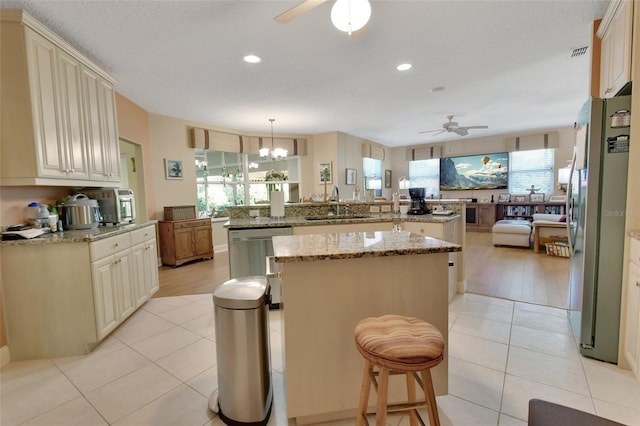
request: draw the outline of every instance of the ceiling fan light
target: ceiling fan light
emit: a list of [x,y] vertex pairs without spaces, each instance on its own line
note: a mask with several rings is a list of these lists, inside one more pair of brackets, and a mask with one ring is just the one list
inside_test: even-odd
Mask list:
[[341,31],[346,32],[350,35],[352,32],[357,31],[365,26],[369,20],[371,15],[371,7],[368,0],[337,0],[334,4],[331,11],[331,21],[336,28]]

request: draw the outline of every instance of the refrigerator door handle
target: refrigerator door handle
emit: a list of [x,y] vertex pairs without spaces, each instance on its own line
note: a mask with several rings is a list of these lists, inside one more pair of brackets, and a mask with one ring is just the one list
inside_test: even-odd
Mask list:
[[575,146],[572,158],[570,173],[566,191],[568,195],[567,194],[565,209],[566,223],[568,240],[569,248],[569,254],[573,256],[574,250],[574,245],[573,236],[572,232],[577,232],[577,229],[573,230],[572,223],[573,214],[571,207],[572,202],[573,184],[573,177],[576,170],[576,151]]

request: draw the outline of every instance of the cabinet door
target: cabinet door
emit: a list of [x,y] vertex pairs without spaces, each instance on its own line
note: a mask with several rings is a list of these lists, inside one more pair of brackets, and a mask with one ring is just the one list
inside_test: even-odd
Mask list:
[[129,249],[114,256],[115,258],[113,272],[116,285],[118,298],[119,318],[120,322],[133,313],[136,307],[134,294],[133,281],[131,278],[131,255]]
[[59,91],[60,107],[59,111],[61,123],[61,143],[64,154],[65,171],[67,179],[89,179],[86,146],[84,134],[82,88],[80,71],[82,66],[78,60],[64,52],[59,50],[57,54],[59,75],[58,81],[59,85]]
[[146,256],[145,243],[139,244],[131,248],[131,278],[134,290],[135,307],[140,307],[148,298],[147,280],[146,273],[146,264],[147,260]]
[[29,78],[36,147],[37,163],[37,173],[39,177],[66,178],[64,154],[64,150],[59,143],[63,136],[59,118],[57,77],[56,48],[54,44],[33,31],[26,30],[27,52],[29,67]]
[[92,263],[92,274],[94,303],[96,319],[96,327],[99,341],[103,338],[113,330],[114,330],[119,323],[119,315],[117,297],[117,286],[114,280],[114,275],[112,271],[115,261],[114,257],[110,256]]
[[189,228],[184,229],[179,229],[175,230],[174,234],[175,244],[175,256],[176,260],[189,257],[194,256],[194,236],[193,229]]
[[196,255],[210,254],[212,251],[212,232],[210,222],[205,226],[198,227],[193,229],[194,241],[194,251]]
[[86,118],[85,123],[87,138],[91,161],[91,180],[100,181],[120,181],[120,171],[119,148],[115,108],[114,87],[88,67],[82,67],[82,74],[83,89],[85,93],[84,104]]
[[633,1],[626,0],[615,4],[617,9],[608,27],[602,37],[601,44],[601,64],[600,93],[600,97],[612,97],[621,89],[623,85],[631,79],[631,43],[633,11]]
[[440,239],[444,239],[444,232],[442,224],[422,222],[404,222],[402,226],[404,230],[414,233],[416,233],[431,237]]
[[145,275],[147,279],[147,294],[149,297],[155,293],[159,288],[158,264],[157,257],[157,246],[155,238],[145,243],[145,253],[144,251],[146,269],[145,270]]
[[626,329],[624,343],[624,354],[625,358],[636,375],[636,377],[640,377],[640,269],[636,264],[629,262],[629,268],[627,285],[626,310]]
[[102,133],[102,140],[105,162],[106,180],[113,181],[119,182],[121,180],[120,165],[120,156],[115,103],[115,91],[113,85],[101,78],[98,84],[102,123],[101,129]]

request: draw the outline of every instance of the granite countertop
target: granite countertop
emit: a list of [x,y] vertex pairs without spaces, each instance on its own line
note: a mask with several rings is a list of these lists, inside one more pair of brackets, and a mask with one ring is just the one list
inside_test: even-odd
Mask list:
[[158,221],[147,221],[147,222],[113,226],[102,226],[93,229],[73,230],[67,230],[62,232],[50,233],[46,233],[36,238],[2,241],[0,241],[0,246],[33,245],[67,243],[91,242],[111,237],[123,233],[153,225]]
[[407,231],[377,231],[372,232],[335,233],[304,235],[278,236],[272,237],[274,252],[274,260],[279,263],[337,259],[352,259],[357,258],[442,253],[462,251],[462,246]]
[[632,239],[636,239],[636,240],[640,241],[640,230],[630,230],[629,229],[628,234]]
[[462,217],[458,214],[446,215],[410,215],[378,214],[374,213],[369,216],[343,217],[338,218],[332,217],[307,219],[303,216],[298,216],[279,218],[261,217],[250,219],[231,219],[223,225],[230,229],[245,228],[261,228],[291,226],[306,226],[357,223],[370,223],[399,221],[404,222],[419,222],[442,223],[460,219]]

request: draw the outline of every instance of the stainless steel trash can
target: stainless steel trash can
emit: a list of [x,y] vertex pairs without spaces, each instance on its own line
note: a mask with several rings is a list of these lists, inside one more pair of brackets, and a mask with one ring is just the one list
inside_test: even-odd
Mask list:
[[218,414],[224,423],[230,425],[266,425],[271,412],[273,395],[272,391],[268,321],[269,287],[265,276],[246,276],[227,281],[214,290],[213,295],[215,320],[218,388],[209,398],[209,407]]

